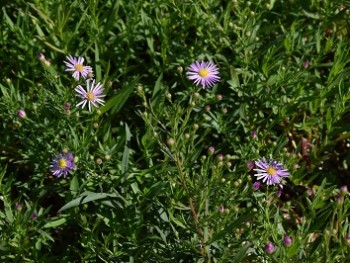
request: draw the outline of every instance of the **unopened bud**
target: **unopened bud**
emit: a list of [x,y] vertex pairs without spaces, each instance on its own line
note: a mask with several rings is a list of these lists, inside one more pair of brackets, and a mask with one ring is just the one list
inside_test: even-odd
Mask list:
[[172,138],[168,138],[167,141],[168,146],[173,146],[175,144],[175,140]]
[[275,251],[275,247],[273,243],[272,242],[268,242],[265,246],[265,250],[267,254],[271,254]]
[[348,194],[348,190],[347,185],[342,185],[344,186],[341,186],[340,190],[341,196],[346,196]]
[[283,240],[283,242],[284,246],[289,247],[292,245],[292,238],[290,236],[286,235]]
[[26,115],[27,117],[25,110],[24,112],[24,108],[23,110],[22,108],[18,110],[18,116],[21,118],[26,118]]
[[211,145],[208,149],[208,154],[209,156],[213,155],[214,151],[215,153],[215,148],[212,146]]

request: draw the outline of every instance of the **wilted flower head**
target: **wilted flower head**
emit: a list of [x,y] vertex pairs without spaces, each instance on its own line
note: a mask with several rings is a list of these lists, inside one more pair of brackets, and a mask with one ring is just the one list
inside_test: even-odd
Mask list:
[[343,201],[343,196],[341,196],[340,194],[335,196],[335,201],[336,201],[341,204]]
[[52,160],[50,167],[52,172],[54,176],[59,177],[61,177],[63,173],[64,178],[66,177],[71,170],[75,168],[74,158],[72,154],[72,153],[67,152],[69,153],[62,153],[58,154],[58,156]]
[[246,163],[246,167],[250,170],[252,170],[255,166],[255,165],[254,161],[249,161]]
[[254,175],[256,176],[258,180],[262,179],[263,183],[267,183],[265,184],[270,185],[278,184],[281,188],[283,187],[281,183],[283,177],[288,177],[289,173],[287,169],[283,169],[283,165],[274,160],[270,159],[270,161],[266,161],[266,160],[267,159],[263,158],[256,161],[255,160],[255,164],[258,168],[254,169],[252,169],[258,173]]
[[95,87],[95,80],[94,79],[90,85],[91,80],[87,80],[87,88],[85,92],[84,88],[80,85],[79,85],[74,89],[77,93],[76,97],[77,96],[83,99],[81,102],[76,105],[77,107],[82,105],[82,108],[84,108],[86,104],[87,103],[88,103],[88,107],[90,112],[91,112],[91,103],[94,107],[98,108],[98,104],[104,105],[104,101],[102,98],[106,95],[104,94],[103,93],[104,89],[102,85],[98,82]]
[[306,70],[310,65],[310,62],[307,60],[303,62],[303,66]]
[[265,250],[267,254],[272,254],[274,252],[275,248],[274,244],[272,242],[268,242],[265,246]]
[[84,58],[80,57],[77,58],[70,55],[65,58],[67,58],[69,62],[64,61],[67,67],[65,71],[72,71],[74,72],[72,76],[73,76],[74,79],[79,80],[80,76],[81,75],[84,79],[89,75],[87,74],[92,74],[92,68],[89,66],[85,66],[83,65],[84,61]]
[[65,110],[69,110],[71,106],[71,103],[67,102],[64,103],[64,108]]
[[303,137],[302,138],[301,149],[303,157],[304,156],[309,156],[309,152],[311,148],[312,150],[312,145],[308,139]]
[[211,62],[197,61],[193,63],[187,68],[188,72],[186,73],[187,77],[191,80],[193,80],[196,85],[201,85],[203,89],[210,87],[211,87],[217,82],[220,80],[219,73],[217,66],[213,63]]
[[18,116],[21,118],[26,118],[26,111],[25,113],[24,108],[23,110],[22,108],[18,110]]
[[251,132],[251,136],[252,138],[256,138],[257,136],[257,131],[255,130]]
[[277,197],[280,197],[283,191],[283,189],[282,188],[278,188],[278,190],[276,192]]
[[38,218],[38,214],[35,212],[33,212],[31,216],[32,219],[35,220]]
[[314,195],[314,190],[311,188],[309,188],[309,190],[308,188],[306,192],[309,197],[313,197]]

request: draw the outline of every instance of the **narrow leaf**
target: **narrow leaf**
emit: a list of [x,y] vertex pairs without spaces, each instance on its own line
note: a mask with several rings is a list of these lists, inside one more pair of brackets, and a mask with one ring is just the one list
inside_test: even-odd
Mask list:
[[136,78],[136,79],[122,89],[117,94],[107,101],[105,105],[99,108],[102,114],[103,113],[104,113],[113,107],[113,108],[111,111],[111,113],[117,113],[123,106],[124,105],[131,94],[135,86],[138,81],[138,78]]
[[73,207],[78,206],[85,203],[97,200],[109,197],[116,197],[116,195],[115,194],[99,193],[87,193],[85,192],[79,197],[69,202],[62,207],[60,209],[58,212],[61,212],[65,210]]
[[67,221],[66,218],[58,218],[60,219],[56,219],[49,222],[44,225],[43,228],[50,228],[57,227],[64,224]]

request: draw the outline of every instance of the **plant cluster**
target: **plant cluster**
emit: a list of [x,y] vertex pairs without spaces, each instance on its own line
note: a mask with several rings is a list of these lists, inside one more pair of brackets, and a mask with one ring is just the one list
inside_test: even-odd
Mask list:
[[209,1],[128,1],[120,0],[24,1],[4,1],[0,18],[0,66],[0,122],[2,126],[0,140],[0,256],[2,262],[181,262],[347,262],[350,257],[349,192],[350,179],[349,84],[349,32],[350,2],[337,0],[295,1],[291,0]]

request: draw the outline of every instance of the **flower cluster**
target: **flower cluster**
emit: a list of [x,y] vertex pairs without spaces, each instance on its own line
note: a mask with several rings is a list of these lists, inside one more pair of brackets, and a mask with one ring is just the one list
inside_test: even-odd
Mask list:
[[[84,65],[84,58],[80,57],[77,58],[70,55],[66,57],[68,61],[64,61],[66,67],[66,71],[73,72],[72,76],[75,80],[79,81],[80,77],[86,80],[86,91],[80,84],[75,88],[76,96],[83,100],[76,105],[77,107],[81,106],[83,109],[87,104],[90,113],[93,105],[96,109],[99,105],[104,105],[104,100],[101,98],[105,97],[104,90],[103,86],[99,83],[95,84],[95,80],[91,78],[93,75],[92,67]],[[64,178],[74,169],[76,168],[73,155],[72,153],[67,152],[65,153],[60,153],[57,157],[53,158],[50,167],[52,174],[57,177],[61,177],[63,175]],[[18,116],[22,118],[26,117],[25,111],[21,108],[18,112]],[[66,102],[63,106],[68,113],[70,108],[70,103]],[[43,54],[40,54],[38,58],[42,61],[46,60]]]
[[[265,247],[265,251],[267,254],[271,254],[274,253],[275,249],[275,247],[274,243],[273,243],[269,241],[269,242],[266,243]],[[283,239],[283,244],[285,247],[289,247],[292,246],[293,241],[291,237],[289,235],[285,235]]]
[[90,113],[92,109],[91,105],[97,108],[100,105],[104,105],[104,101],[102,98],[106,95],[103,94],[104,90],[103,86],[99,82],[95,85],[95,80],[88,77],[93,76],[93,72],[91,66],[84,66],[84,58],[80,57],[77,58],[70,55],[66,57],[68,61],[64,61],[67,67],[66,71],[73,71],[73,78],[79,81],[80,77],[86,79],[86,90],[79,84],[74,90],[78,93],[75,95],[83,100],[75,106],[84,108],[87,103],[89,111]]

